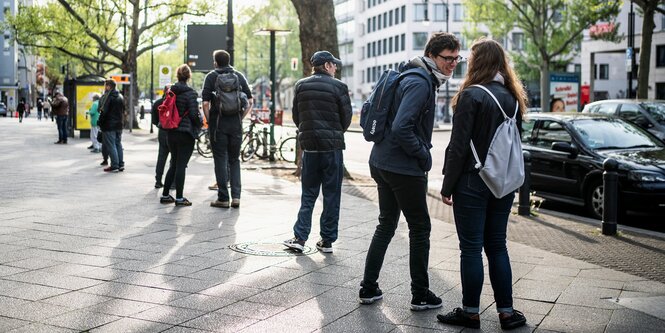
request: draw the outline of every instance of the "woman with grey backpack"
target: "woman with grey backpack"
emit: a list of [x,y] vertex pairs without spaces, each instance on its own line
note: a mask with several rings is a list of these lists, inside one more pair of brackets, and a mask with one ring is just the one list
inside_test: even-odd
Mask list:
[[[441,192],[443,203],[452,205],[461,253],[462,307],[445,314],[439,314],[436,319],[446,324],[475,328],[480,328],[480,297],[484,279],[482,252],[483,247],[488,260],[489,275],[501,327],[505,329],[512,329],[525,325],[526,319],[522,313],[513,308],[511,265],[506,245],[506,235],[507,223],[514,197],[514,192],[521,183],[519,175],[523,175],[523,165],[513,165],[492,159],[492,150],[497,150],[493,139],[496,133],[504,144],[501,151],[511,151],[511,144],[521,151],[519,140],[511,140],[521,129],[521,120],[526,108],[527,97],[519,79],[511,67],[507,55],[499,43],[491,39],[481,38],[473,44],[468,62],[468,74],[458,93],[453,99],[453,126],[450,143],[446,150],[444,169],[444,179]],[[505,185],[498,175],[486,169],[495,163],[502,164],[513,182]]]

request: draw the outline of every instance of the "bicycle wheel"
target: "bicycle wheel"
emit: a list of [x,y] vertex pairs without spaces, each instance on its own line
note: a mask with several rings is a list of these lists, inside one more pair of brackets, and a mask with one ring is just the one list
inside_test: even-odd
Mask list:
[[296,150],[297,142],[296,137],[290,137],[284,140],[283,140],[279,147],[280,158],[288,162],[294,163],[296,159]]
[[211,147],[210,142],[209,136],[207,131],[203,131],[198,137],[196,143],[196,148],[198,153],[202,156],[206,158],[210,158],[213,156]]
[[243,162],[250,160],[255,156],[261,144],[257,138],[252,138],[241,150],[241,158]]

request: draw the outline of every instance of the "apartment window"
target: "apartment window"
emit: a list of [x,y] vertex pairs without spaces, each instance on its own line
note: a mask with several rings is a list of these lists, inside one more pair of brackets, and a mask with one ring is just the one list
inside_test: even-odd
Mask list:
[[372,42],[372,56],[375,57],[377,56],[376,41],[374,42]]
[[383,14],[383,28],[386,28],[388,25],[388,14],[387,12]]
[[453,19],[455,22],[459,22],[463,21],[464,17],[464,14],[463,5],[459,3],[455,3],[454,5],[453,3],[453,13],[454,11]]
[[383,54],[388,54],[389,50],[388,52],[388,43],[387,39],[383,39]]
[[427,4],[423,3],[419,3],[421,4],[414,4],[414,21],[419,22],[425,21],[425,20],[427,16]]
[[380,56],[382,55],[382,40],[378,40],[380,41],[377,41],[377,55]]
[[581,73],[581,64],[574,64],[574,72],[577,73]]
[[553,14],[552,17],[552,21],[556,23],[558,23],[562,22],[563,18],[563,12],[565,11],[565,7],[559,9],[555,9]]
[[393,10],[390,10],[388,13],[388,18],[389,26],[392,26],[393,24]]
[[367,21],[367,33],[370,33],[371,31],[371,18],[368,18]]
[[463,34],[459,32],[455,32],[453,33],[459,41],[461,50],[466,50],[467,48],[466,43],[467,45],[466,40]]
[[372,18],[372,31],[376,31],[377,30],[376,17],[376,16]]
[[400,23],[400,9],[399,7],[394,10],[394,17],[395,23],[396,25]]
[[401,34],[401,51],[405,51],[405,47],[406,41],[405,34]]
[[371,70],[368,68],[366,72],[366,81],[367,83],[372,82],[371,79]]
[[380,15],[378,15],[377,20],[377,29],[379,29],[380,30],[382,26],[382,16]]
[[446,4],[434,4],[433,11],[433,20],[437,22],[442,22],[447,21],[446,12]]
[[[656,48],[656,67],[665,67],[665,45],[657,45]],[[662,16],[665,17],[665,15]]]
[[497,38],[492,38],[496,41],[505,49],[507,49],[506,38],[502,37],[495,37]]
[[405,5],[401,7],[401,23],[406,22],[406,7]]
[[366,57],[369,58],[371,57],[371,47],[370,43],[367,43],[366,48]]
[[520,51],[524,50],[524,34],[520,32],[516,32],[512,33],[512,50],[515,51]]
[[467,63],[465,62],[461,63],[458,63],[454,70],[454,72],[453,77],[458,78],[462,78],[466,75],[467,69]]
[[413,50],[424,50],[425,46],[427,42],[427,33],[425,32],[414,32],[413,35]]
[[393,39],[394,38],[390,37],[388,39],[388,53],[392,53],[393,51]]
[[609,78],[609,64],[599,64],[594,67],[594,79],[603,80],[608,80]]

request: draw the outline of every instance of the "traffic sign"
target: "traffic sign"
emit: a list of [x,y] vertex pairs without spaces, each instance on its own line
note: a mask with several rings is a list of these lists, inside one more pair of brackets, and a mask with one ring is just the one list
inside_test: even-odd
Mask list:
[[159,85],[160,87],[164,87],[171,84],[172,74],[171,66],[164,65],[160,65],[159,68]]
[[130,84],[130,74],[114,74],[109,77],[116,82],[116,84],[124,85],[125,84]]
[[631,72],[632,70],[632,61],[633,51],[632,47],[628,47],[626,50],[626,58],[625,62],[626,66],[626,72]]

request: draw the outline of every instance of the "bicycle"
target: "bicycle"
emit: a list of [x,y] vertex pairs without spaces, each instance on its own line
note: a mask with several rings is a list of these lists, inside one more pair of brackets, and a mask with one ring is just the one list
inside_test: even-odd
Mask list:
[[[262,123],[253,115],[249,126],[245,131],[241,146],[241,158],[243,162],[250,160],[256,156],[260,159],[266,159],[270,157],[270,147],[268,133],[268,128],[265,126],[259,130],[256,125]],[[291,163],[295,162],[297,140],[295,135],[279,141],[278,146],[279,158],[283,160]]]
[[210,142],[210,137],[208,129],[206,128],[207,129],[203,129],[197,138],[196,145],[197,152],[202,156],[206,158],[212,158],[213,156],[212,150]]

